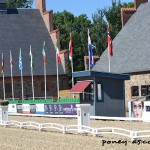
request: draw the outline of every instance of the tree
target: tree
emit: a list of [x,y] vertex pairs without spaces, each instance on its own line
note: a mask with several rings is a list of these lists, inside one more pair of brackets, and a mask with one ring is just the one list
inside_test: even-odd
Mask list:
[[33,4],[33,0],[7,0],[7,7],[10,8],[31,8],[32,4]]
[[[81,15],[76,17],[71,13],[65,10],[62,12],[58,12],[53,15],[53,21],[54,29],[59,29],[60,31],[60,43],[61,49],[68,49],[70,37],[70,33],[72,34],[73,48],[73,61],[74,71],[80,71],[84,70],[84,56],[88,54],[88,40],[87,29],[91,27],[91,21],[86,18],[88,17],[84,14]],[[71,80],[71,72],[70,61],[68,64],[67,73]],[[71,81],[70,82],[71,84]]]
[[90,20],[88,20],[86,15],[84,14],[81,15],[76,17],[72,14],[69,12],[66,11],[55,13],[53,17],[54,27],[54,29],[59,29],[60,31],[60,41],[61,49],[65,49],[68,48],[68,47],[70,36],[69,34],[72,33],[73,47],[73,54],[74,52],[73,59],[75,60],[74,63],[74,70],[76,71],[83,70],[84,68],[83,61],[84,63],[84,55],[87,55],[88,53],[88,48],[87,46],[88,44],[87,29],[90,28],[91,24]]
[[91,36],[92,44],[96,46],[95,52],[95,56],[96,55],[100,56],[102,52],[103,52],[106,47],[107,43],[106,42],[106,27],[107,23],[105,19],[105,13],[106,9],[105,8],[103,9],[96,10],[98,11],[92,15],[93,23],[91,29]]
[[[65,49],[68,48],[69,41],[70,37],[69,34],[72,33],[73,47],[74,71],[80,71],[84,70],[84,56],[88,55],[88,39],[87,30],[89,27],[90,33],[91,41],[94,46],[96,46],[94,53],[95,54],[99,56],[100,56],[107,46],[107,24],[109,21],[112,37],[112,39],[116,36],[121,29],[122,28],[121,19],[121,8],[124,7],[132,7],[135,5],[132,3],[125,3],[121,4],[120,0],[116,4],[116,0],[112,2],[112,6],[107,8],[99,9],[92,16],[93,22],[90,21],[85,14],[81,14],[80,16],[76,16],[76,17],[71,13],[66,11],[55,13],[53,17],[54,27],[54,29],[59,29],[60,31],[60,41],[61,49]],[[71,70],[69,74],[71,77]]]
[[92,43],[96,45],[96,55],[98,55],[100,56],[102,52],[106,49],[107,45],[107,24],[109,23],[112,39],[116,38],[115,37],[119,32],[122,28],[121,17],[121,8],[124,7],[124,8],[129,7],[134,7],[134,3],[125,3],[121,4],[120,0],[119,0],[117,4],[116,0],[112,0],[112,6],[110,7],[105,8],[101,9],[98,9],[92,16],[93,21],[92,28],[91,38],[94,43]]

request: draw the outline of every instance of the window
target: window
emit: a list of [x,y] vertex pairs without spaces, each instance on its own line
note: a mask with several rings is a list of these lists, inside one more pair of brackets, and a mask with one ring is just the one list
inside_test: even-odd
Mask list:
[[94,100],[94,96],[93,91],[94,93],[93,88],[93,81],[84,91],[84,96],[85,100],[92,100],[93,101]]
[[102,84],[101,83],[97,83],[97,100],[98,102],[102,102],[103,100],[102,86]]
[[145,96],[149,94],[150,94],[150,85],[142,85],[141,88],[141,96]]
[[131,92],[132,96],[139,96],[139,87],[137,86],[132,86],[131,88]]

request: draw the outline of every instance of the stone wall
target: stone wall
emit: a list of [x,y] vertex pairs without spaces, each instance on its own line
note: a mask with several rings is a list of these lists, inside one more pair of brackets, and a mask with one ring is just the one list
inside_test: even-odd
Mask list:
[[[35,76],[34,79],[34,89],[35,97],[44,97],[45,95],[45,87],[44,76]],[[57,96],[57,76],[47,76],[47,97],[52,97],[56,98]],[[32,97],[32,81],[31,77],[24,77],[23,79],[24,97],[24,98],[28,97]],[[19,77],[14,77],[14,97],[17,98],[21,99],[22,95],[22,91],[21,78]],[[9,78],[5,78],[5,89],[6,99],[8,98],[12,98],[12,86],[11,79]],[[59,75],[59,82],[60,90],[68,89],[68,77],[65,75]],[[3,80],[4,79],[0,78],[0,99],[3,99]]]
[[[133,99],[135,99],[142,96],[141,93],[141,85],[150,85],[150,73],[140,73],[138,74],[133,74],[130,76],[130,80],[126,80],[125,83],[125,96],[126,106],[126,110],[129,110],[127,109],[128,107],[128,102],[132,100]],[[138,86],[139,88],[139,96],[132,96],[131,89],[132,86]]]

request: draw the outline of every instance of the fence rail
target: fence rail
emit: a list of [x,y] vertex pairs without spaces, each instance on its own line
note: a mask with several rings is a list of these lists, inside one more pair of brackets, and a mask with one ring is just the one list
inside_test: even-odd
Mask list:
[[[98,116],[90,116],[90,119],[105,120],[109,120],[124,121],[143,121],[142,118],[138,118],[126,117],[112,117]],[[44,117],[59,118],[76,118],[79,116],[75,115],[51,115],[37,114],[27,114],[13,113],[8,113],[9,115],[18,116],[31,116],[40,117]],[[150,122],[150,117],[148,121],[147,119],[146,122]]]
[[58,130],[64,133],[70,132],[73,131],[77,131],[79,133],[86,133],[90,134],[94,136],[98,136],[98,135],[102,136],[104,134],[116,134],[130,138],[131,140],[135,139],[144,138],[149,138],[150,136],[150,130],[136,131],[129,130],[121,128],[108,127],[102,128],[94,128],[87,126],[69,125],[64,126],[64,125],[53,123],[46,123],[28,122],[21,122],[13,120],[11,121],[2,121],[0,125],[5,127],[10,126],[16,126],[22,128],[28,127],[32,127],[38,129],[40,131],[42,131],[42,129],[53,129]]

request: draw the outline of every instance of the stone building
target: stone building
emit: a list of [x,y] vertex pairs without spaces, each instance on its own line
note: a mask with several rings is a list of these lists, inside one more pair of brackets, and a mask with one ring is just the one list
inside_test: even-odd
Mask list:
[[[150,17],[149,18],[150,10],[150,2],[147,1],[149,0],[134,0],[135,8],[131,9],[126,8],[122,8],[122,21],[123,26],[121,31],[118,34],[113,41],[113,55],[110,59],[110,72],[113,73],[129,74],[130,76],[130,80],[126,80],[125,83],[125,91],[126,109],[127,107],[127,102],[133,99],[150,94],[150,60],[149,62],[150,54]],[[108,72],[108,54],[107,49],[106,49],[101,56],[99,61],[98,61],[93,69],[93,71],[101,71]],[[131,12],[132,10],[132,14],[131,16]]]
[[[42,51],[44,40],[45,42],[46,64],[47,86],[47,97],[57,97],[57,91],[56,84],[57,86],[56,56],[56,52],[55,48],[56,40],[57,38],[59,48],[60,50],[60,37],[59,39],[60,34],[59,30],[53,30],[53,10],[47,11],[46,8],[45,0],[36,0],[36,9],[23,9],[25,8],[17,9],[7,9],[5,3],[6,5],[6,0],[0,1],[0,56],[3,52],[5,65],[4,66],[5,84],[6,98],[12,98],[11,82],[10,59],[10,51],[11,49],[13,64],[13,68],[14,90],[14,94],[15,98],[21,98],[21,73],[19,69],[19,52],[21,47],[22,53],[22,59],[23,67],[22,74],[23,72],[24,93],[24,97],[32,97],[31,72],[29,56],[30,46],[31,44],[34,63],[34,67],[33,71],[34,79],[35,97],[44,97],[45,90],[44,73],[44,68]],[[66,74],[65,61],[61,61],[63,62],[59,66],[59,80],[60,90],[67,89],[68,87],[68,78]],[[2,74],[0,74],[0,99],[3,99],[3,81]],[[66,56],[65,52],[61,52],[61,58],[67,57]],[[1,55],[0,57],[0,63],[2,60]]]

